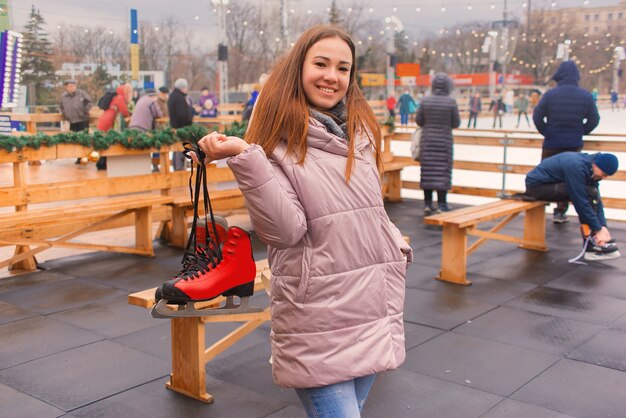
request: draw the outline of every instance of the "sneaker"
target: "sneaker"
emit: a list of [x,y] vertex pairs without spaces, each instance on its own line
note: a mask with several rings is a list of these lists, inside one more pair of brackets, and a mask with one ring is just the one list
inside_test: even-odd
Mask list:
[[438,205],[438,210],[441,212],[448,212],[452,210],[448,205],[447,203],[443,203]]
[[566,213],[554,211],[556,212],[553,213],[553,223],[557,224],[561,224],[569,222],[569,220],[565,214]]
[[428,216],[433,215],[438,213],[438,210],[431,205],[427,205],[424,209],[424,216]]
[[603,245],[598,245],[596,242],[595,237],[591,237],[588,242],[585,251],[584,259],[589,260],[595,260],[597,261],[613,259],[617,258],[621,256],[616,243],[613,239]]

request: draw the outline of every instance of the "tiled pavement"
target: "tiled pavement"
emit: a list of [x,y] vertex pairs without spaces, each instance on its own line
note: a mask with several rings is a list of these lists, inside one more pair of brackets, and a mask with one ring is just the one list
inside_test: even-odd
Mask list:
[[[578,252],[580,241],[576,224],[548,225],[549,253],[543,254],[516,249],[513,245],[493,242],[486,244],[470,257],[468,270],[474,285],[463,287],[432,280],[440,263],[440,230],[422,225],[420,202],[410,200],[387,206],[391,218],[406,235],[410,235],[416,261],[408,271],[405,315],[407,359],[400,369],[379,375],[364,410],[363,417],[556,417],[626,417],[626,258],[586,265],[569,265],[566,260]],[[164,389],[170,367],[169,321],[152,319],[147,311],[127,304],[126,294],[158,285],[177,270],[181,251],[159,245],[156,259],[98,253],[45,262],[45,271],[0,280],[0,417],[97,417],[303,417],[295,392],[274,386],[271,377],[268,340],[269,324],[262,326],[207,365],[207,389],[215,398],[215,404],[207,405]],[[207,343],[216,341],[234,328],[235,324],[211,324],[207,326]],[[613,222],[611,230],[619,243],[626,242],[626,224]],[[260,294],[254,296],[254,304],[267,304],[267,296]],[[257,242],[256,257],[264,258],[264,247]],[[522,230],[519,220],[508,228]]]

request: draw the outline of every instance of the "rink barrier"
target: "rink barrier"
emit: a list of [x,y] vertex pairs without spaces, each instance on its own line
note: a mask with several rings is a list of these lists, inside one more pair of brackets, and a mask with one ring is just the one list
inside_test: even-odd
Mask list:
[[[530,148],[541,149],[543,137],[529,132],[510,130],[479,130],[462,128],[453,131],[455,145],[469,145],[499,147],[504,151],[504,137],[508,148]],[[511,164],[505,161],[497,162],[481,162],[460,160],[454,159],[453,168],[457,169],[489,173],[498,173],[504,176],[508,173],[525,175],[536,166],[534,165]],[[620,134],[592,134],[585,137],[583,152],[626,152],[626,135]],[[497,197],[524,191],[510,189],[505,185],[499,189],[461,186],[453,184],[450,193],[484,197]],[[384,153],[391,155],[391,145],[392,141],[405,142],[410,142],[410,133],[396,133],[384,133],[383,144]],[[605,207],[626,210],[626,198],[608,197],[603,196],[602,200]],[[393,155],[393,162],[404,164],[404,167],[419,166],[419,162],[413,161],[410,156]],[[420,182],[405,180],[401,180],[401,189],[420,190]],[[605,181],[626,181],[626,170],[620,170]],[[607,140],[603,138],[612,138],[618,140]]]

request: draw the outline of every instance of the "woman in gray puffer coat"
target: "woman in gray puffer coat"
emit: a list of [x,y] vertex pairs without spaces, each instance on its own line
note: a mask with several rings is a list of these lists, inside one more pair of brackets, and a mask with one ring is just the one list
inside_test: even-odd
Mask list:
[[[459,127],[460,123],[460,118],[457,104],[455,100],[449,96],[453,88],[453,82],[446,74],[437,73],[432,80],[432,93],[423,99],[416,115],[416,123],[423,128],[421,137],[420,152],[421,177],[420,184],[424,192],[425,216],[438,212],[451,210],[447,204],[447,192],[451,187],[451,182],[453,158],[453,142],[452,129]],[[437,190],[438,204],[438,211],[433,207],[433,190]]]

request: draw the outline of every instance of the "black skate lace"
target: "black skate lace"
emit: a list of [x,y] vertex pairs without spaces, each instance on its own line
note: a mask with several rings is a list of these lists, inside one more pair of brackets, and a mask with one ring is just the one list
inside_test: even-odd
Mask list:
[[[195,163],[192,162],[189,183],[189,188],[191,200],[193,204],[193,220],[191,229],[182,260],[181,259],[182,268],[175,277],[185,280],[197,278],[211,269],[216,267],[222,261],[223,257],[217,240],[218,234],[207,186],[207,182],[206,169],[203,163],[205,155],[196,143],[184,142],[183,145],[184,149],[183,153],[187,158],[191,159],[189,153],[193,151],[196,155],[201,163],[197,165],[195,176],[195,187],[191,184],[194,177],[194,169]],[[200,190],[202,190],[204,201],[204,215],[205,225],[209,225],[207,215],[208,213],[213,231],[213,237],[206,232],[204,243],[197,243],[196,229],[199,211],[198,209],[200,198]]]

